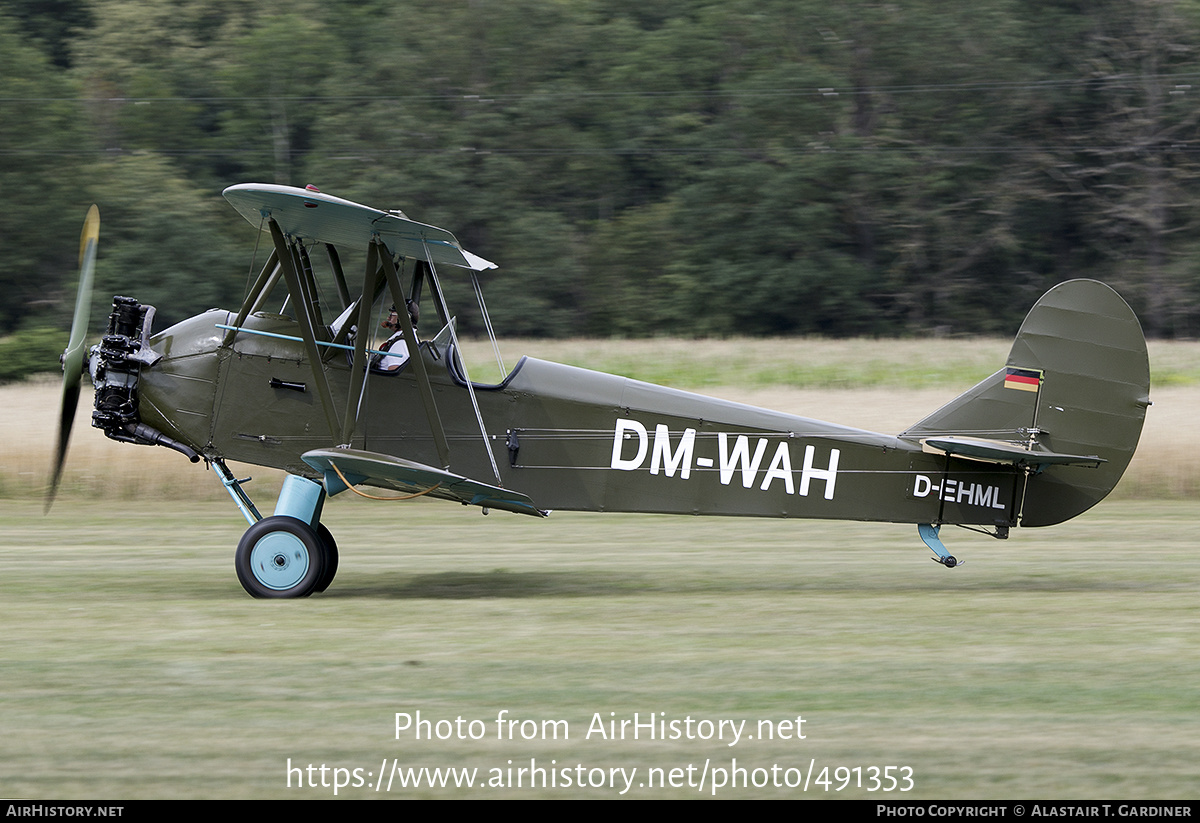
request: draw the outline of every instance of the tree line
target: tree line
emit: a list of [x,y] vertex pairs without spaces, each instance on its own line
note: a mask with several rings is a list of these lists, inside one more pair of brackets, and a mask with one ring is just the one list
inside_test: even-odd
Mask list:
[[[225,185],[250,181],[306,185],[448,228],[471,250],[501,265],[483,280],[495,326],[505,335],[875,335],[1011,333],[1033,300],[1055,282],[1077,277],[1104,279],[1126,295],[1153,337],[1193,337],[1200,331],[1200,272],[1197,243],[1200,0],[1008,0],[827,3],[814,0],[465,0],[295,0],[283,7],[247,0],[3,0],[0,6],[0,242],[0,334],[30,334],[69,317],[77,232],[88,203],[99,202],[103,219],[96,313],[118,292],[158,305],[160,325],[212,306],[237,307],[245,286],[255,234],[219,197]],[[469,287],[462,287],[463,323],[470,330]]]

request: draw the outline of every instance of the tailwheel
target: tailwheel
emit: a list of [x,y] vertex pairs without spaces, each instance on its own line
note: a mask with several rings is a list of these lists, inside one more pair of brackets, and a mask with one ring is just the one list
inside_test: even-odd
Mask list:
[[[304,597],[329,585],[336,570],[336,548],[330,535],[327,542],[319,532],[301,520],[286,516],[273,516],[258,521],[247,530],[240,541],[235,556],[235,567],[240,583],[250,595],[257,598],[291,598]],[[327,536],[328,531],[318,526]]]
[[953,568],[963,565],[966,561],[960,561],[948,552],[939,537],[941,525],[923,524],[918,524],[918,533],[927,546],[935,553],[936,557],[929,558],[949,568]]

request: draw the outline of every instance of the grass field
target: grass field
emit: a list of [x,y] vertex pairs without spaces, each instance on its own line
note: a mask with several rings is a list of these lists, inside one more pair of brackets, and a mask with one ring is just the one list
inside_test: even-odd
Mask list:
[[[477,768],[476,785],[499,778],[503,788],[345,787],[338,797],[618,797],[625,783],[609,769],[635,770],[627,797],[712,797],[715,769],[743,768],[746,780],[793,780],[812,769],[810,788],[720,787],[717,797],[1000,798],[1195,798],[1200,757],[1200,557],[1195,485],[1197,388],[1184,351],[1172,349],[1171,379],[1156,389],[1142,450],[1115,498],[1065,526],[1015,531],[1006,543],[961,531],[943,535],[966,566],[950,571],[931,563],[912,526],[558,513],[543,522],[422,501],[389,505],[336,497],[323,516],[342,548],[342,568],[330,591],[304,601],[266,602],[245,597],[232,571],[232,551],[245,525],[214,478],[169,452],[108,444],[80,420],[62,498],[47,518],[40,508],[58,391],[49,383],[0,388],[14,425],[0,458],[0,523],[8,539],[0,550],[0,796],[38,798],[239,797],[332,797],[334,777],[375,782],[381,766]],[[966,387],[865,381],[857,388],[790,382],[701,386],[687,376],[664,382],[857,425],[895,431]],[[632,719],[635,712],[668,720],[744,721],[749,739],[606,740],[586,735],[593,719]],[[395,714],[420,712],[426,720],[482,720],[482,740],[419,740],[395,730]],[[570,739],[495,739],[499,712],[514,720],[566,721]],[[872,767],[911,767],[911,791],[868,791]],[[758,721],[792,721],[802,715],[804,740],[759,740]],[[295,768],[326,766],[327,787],[289,788],[288,759]],[[836,788],[839,768],[859,767],[865,786],[834,791],[816,783],[826,766]],[[531,760],[561,785],[528,789]],[[563,771],[605,782],[604,787],[562,788]],[[676,768],[682,786],[641,785]],[[631,363],[655,359],[631,350]]]
[[[71,503],[44,520],[35,501],[5,505],[3,562],[0,789],[8,797],[324,797],[333,789],[287,789],[286,762],[378,771],[381,762],[488,769],[530,764],[636,769],[714,766],[804,767],[911,766],[914,789],[895,798],[1194,798],[1200,750],[1197,521],[1192,504],[1118,502],[1056,530],[1017,532],[1006,544],[961,532],[950,539],[968,565],[950,572],[929,562],[913,528],[875,525],[563,514],[541,523],[417,502],[401,510],[338,498],[325,517],[343,548],[343,567],[329,592],[304,601],[266,602],[246,598],[232,573],[231,551],[243,527],[225,504],[171,501],[121,511],[102,503]],[[593,716],[663,713],[670,719],[804,720],[805,740],[721,742],[584,739]],[[395,740],[395,713],[420,711],[425,719],[487,720],[487,740]],[[494,718],[505,708],[512,719],[568,720],[570,740],[494,740]],[[883,793],[737,787],[717,796],[882,797]],[[390,796],[517,796],[517,790],[398,789]],[[712,789],[633,787],[631,796],[708,797]],[[537,789],[520,795],[616,797],[617,789]],[[364,786],[338,796],[376,797]]]

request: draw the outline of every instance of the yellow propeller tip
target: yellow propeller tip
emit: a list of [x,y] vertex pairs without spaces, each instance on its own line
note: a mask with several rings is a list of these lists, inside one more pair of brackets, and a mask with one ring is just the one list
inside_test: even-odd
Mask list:
[[89,209],[82,229],[80,240],[79,265],[82,266],[86,249],[89,243],[98,243],[100,220],[98,206],[94,203]]

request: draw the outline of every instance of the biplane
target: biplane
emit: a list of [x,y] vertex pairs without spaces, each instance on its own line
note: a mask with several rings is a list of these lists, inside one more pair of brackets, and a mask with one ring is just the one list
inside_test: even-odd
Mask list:
[[[224,190],[226,200],[269,240],[269,255],[237,311],[214,309],[155,333],[154,307],[116,296],[103,340],[85,351],[87,312],[100,223],[93,206],[82,237],[80,285],[70,345],[65,353],[61,427],[47,506],[57,487],[84,372],[95,386],[93,425],[120,442],[169,448],[212,468],[249,524],[234,554],[237,576],[249,595],[268,598],[302,597],[328,588],[338,568],[338,545],[321,520],[326,498],[372,486],[391,496],[419,495],[538,518],[557,510],[837,519],[911,523],[940,564],[958,566],[939,535],[947,523],[1005,538],[1013,526],[1044,527],[1075,517],[1103,499],[1117,483],[1135,451],[1150,398],[1147,347],[1136,316],[1116,292],[1095,280],[1064,281],[1036,301],[1022,325],[1003,368],[899,434],[873,433],[525,356],[494,385],[472,381],[443,287],[444,278],[469,278],[487,320],[478,274],[496,266],[465,249],[449,231],[306,188],[244,183]],[[272,516],[261,515],[227,460],[282,469],[286,474]],[[366,254],[361,276],[342,270],[342,253]],[[393,334],[379,343],[381,324]]]

